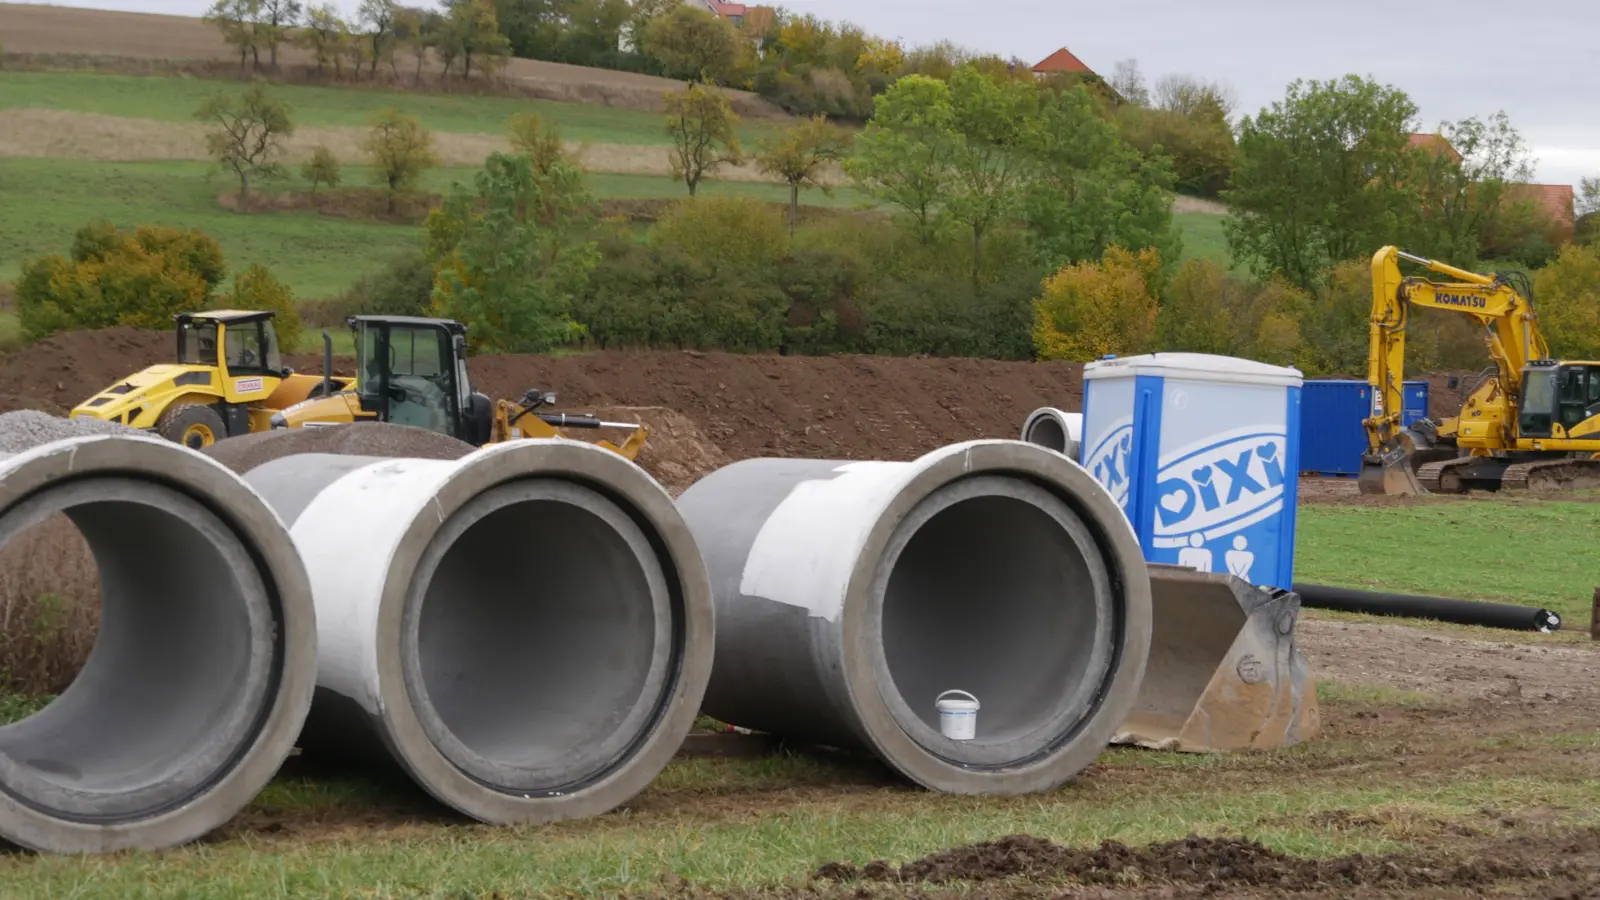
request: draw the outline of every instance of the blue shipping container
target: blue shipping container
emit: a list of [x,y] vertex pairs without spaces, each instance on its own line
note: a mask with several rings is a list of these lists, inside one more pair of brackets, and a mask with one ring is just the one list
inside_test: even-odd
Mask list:
[[[1362,423],[1371,411],[1371,388],[1366,382],[1351,380],[1306,380],[1302,388],[1300,457],[1298,469],[1301,473],[1331,476],[1358,474],[1367,439]],[[1407,426],[1428,415],[1429,385],[1424,381],[1406,381],[1402,387],[1403,400],[1402,423]]]

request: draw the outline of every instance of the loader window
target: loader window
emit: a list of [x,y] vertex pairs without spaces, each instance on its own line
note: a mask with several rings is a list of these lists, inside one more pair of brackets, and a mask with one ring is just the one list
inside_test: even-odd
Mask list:
[[216,366],[218,362],[217,349],[217,323],[208,321],[191,321],[179,327],[179,363],[186,365]]
[[264,358],[260,330],[260,323],[250,323],[226,328],[225,339],[227,364],[230,370],[260,370],[264,368]]
[[1564,428],[1569,429],[1592,417],[1591,407],[1595,402],[1596,389],[1600,386],[1600,370],[1582,366],[1565,366],[1560,369],[1559,420]]
[[389,422],[425,428],[445,435],[454,435],[458,428],[457,395],[454,389],[454,371],[449,366],[449,335],[442,328],[391,326],[389,333],[389,365],[390,377]]

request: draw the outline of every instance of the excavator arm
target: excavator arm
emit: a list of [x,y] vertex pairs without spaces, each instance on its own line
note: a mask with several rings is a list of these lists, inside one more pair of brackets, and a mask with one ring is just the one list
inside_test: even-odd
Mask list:
[[[1494,383],[1479,389],[1494,392],[1507,409],[1502,421],[1513,421],[1523,370],[1529,361],[1548,357],[1549,351],[1526,291],[1518,291],[1511,276],[1477,274],[1385,246],[1372,259],[1373,309],[1371,314],[1368,381],[1372,389],[1372,410],[1364,423],[1370,443],[1359,480],[1362,493],[1411,494],[1424,492],[1412,469],[1406,433],[1402,423],[1405,348],[1410,306],[1440,309],[1471,316],[1486,328],[1488,347],[1498,373]],[[1398,265],[1403,259],[1453,280],[1439,281],[1403,276]]]

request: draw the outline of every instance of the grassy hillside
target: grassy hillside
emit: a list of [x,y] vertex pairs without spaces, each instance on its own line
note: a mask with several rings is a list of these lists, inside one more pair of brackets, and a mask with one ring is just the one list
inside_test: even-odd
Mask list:
[[[439,94],[328,86],[274,85],[272,91],[292,106],[295,123],[305,126],[364,126],[371,113],[389,106],[418,117],[426,128],[442,132],[503,134],[510,115],[534,113],[559,123],[564,137],[572,140],[635,145],[660,145],[668,142],[660,114],[588,104],[498,96]],[[193,122],[193,112],[208,95],[220,89],[242,90],[239,83],[185,78],[79,73],[0,72],[0,109],[48,109],[177,123]],[[745,124],[742,137],[753,141],[771,124]]]

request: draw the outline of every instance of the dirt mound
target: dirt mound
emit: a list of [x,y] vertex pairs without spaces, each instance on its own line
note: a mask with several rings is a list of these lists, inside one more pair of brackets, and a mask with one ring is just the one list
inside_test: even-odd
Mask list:
[[201,451],[238,473],[243,474],[265,463],[290,455],[313,453],[382,457],[454,460],[471,453],[474,448],[467,443],[424,429],[407,426],[378,423],[354,423],[338,427],[285,429],[236,437],[217,442]]
[[[604,421],[641,423],[650,426],[650,432],[636,462],[675,498],[705,475],[732,462],[719,446],[706,437],[695,422],[677,411],[662,407],[599,407],[588,410]],[[628,434],[618,430],[563,429],[565,437],[592,443],[604,440],[620,445]]]
[[93,331],[65,332],[38,341],[0,358],[0,410],[34,409],[61,416],[97,392],[150,365],[173,360],[176,341],[170,332],[117,327]]
[[983,881],[1016,877],[1031,879],[1068,878],[1087,884],[1123,884],[1140,881],[1218,886],[1230,883],[1298,891],[1327,887],[1370,886],[1416,887],[1481,885],[1508,878],[1523,878],[1554,874],[1549,870],[1506,860],[1474,859],[1459,862],[1429,861],[1405,857],[1356,855],[1324,860],[1289,856],[1249,840],[1190,837],[1137,849],[1109,840],[1093,849],[1068,848],[1023,834],[988,842],[942,851],[897,868],[879,860],[860,868],[844,863],[829,863],[816,872],[817,879],[834,881],[929,882]]

